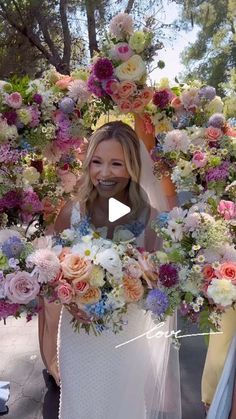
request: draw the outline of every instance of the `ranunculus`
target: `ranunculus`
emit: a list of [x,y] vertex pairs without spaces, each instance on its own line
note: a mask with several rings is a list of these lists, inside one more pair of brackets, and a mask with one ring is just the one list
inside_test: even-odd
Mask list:
[[220,214],[222,215],[225,220],[230,220],[235,218],[236,216],[236,204],[232,201],[221,200],[218,205],[217,209]]
[[126,61],[134,54],[133,50],[131,49],[128,43],[124,42],[121,42],[117,44],[112,48],[111,53],[112,58],[117,60]]
[[129,100],[125,99],[121,100],[119,100],[117,104],[121,113],[127,113],[131,112],[132,108],[132,104]]
[[146,37],[144,32],[142,31],[135,31],[131,36],[129,40],[129,45],[135,52],[139,54],[144,50],[146,42]]
[[73,81],[73,78],[72,77],[68,75],[64,75],[60,80],[58,80],[55,84],[59,89],[64,90],[68,89],[69,84]]
[[71,280],[71,281],[75,279],[85,280],[88,279],[91,272],[92,268],[91,262],[74,254],[67,254],[61,264],[64,279]]
[[211,265],[205,265],[203,268],[202,272],[205,279],[210,280],[215,277],[215,271]]
[[207,158],[206,153],[205,153],[201,151],[195,151],[192,160],[192,162],[196,168],[200,168],[205,166],[207,162]]
[[74,295],[74,291],[71,285],[66,282],[67,281],[62,281],[56,290],[59,299],[62,304],[70,304]]
[[206,129],[206,135],[208,139],[212,142],[216,142],[219,138],[221,138],[223,134],[222,133],[221,129],[210,126]]
[[101,296],[101,292],[99,288],[95,287],[90,287],[87,291],[86,293],[81,296],[77,297],[77,302],[80,304],[94,304],[100,300]]
[[207,290],[207,295],[217,304],[219,304],[224,307],[229,306],[235,301],[236,301],[236,288],[234,284],[233,286],[233,283],[227,279],[213,279]]
[[136,91],[137,87],[135,83],[130,81],[124,81],[120,83],[118,89],[118,94],[119,94],[121,98],[126,98],[130,96]]
[[110,79],[102,82],[102,86],[105,91],[108,95],[112,95],[118,92],[119,88],[119,82],[115,79]]
[[5,100],[7,104],[11,107],[15,109],[17,109],[21,107],[23,101],[22,98],[21,94],[17,92],[10,93],[12,94],[7,95]]
[[120,258],[118,252],[117,252],[111,248],[103,250],[96,255],[96,264],[99,264],[111,274],[116,277],[120,278],[122,275],[122,266]]
[[126,302],[134,302],[139,301],[142,297],[144,293],[144,289],[141,280],[136,278],[131,277],[127,275],[128,276],[124,276],[123,281],[122,279],[123,285],[124,297]]
[[236,285],[236,263],[230,262],[226,262],[222,264],[221,264],[219,268],[219,271],[220,275],[226,279],[227,279],[231,280],[234,285]]
[[144,105],[148,104],[152,99],[153,97],[153,93],[154,93],[152,88],[147,87],[145,88],[140,92],[138,96],[142,101]]
[[135,113],[142,113],[144,109],[144,105],[145,106],[143,102],[140,98],[136,98],[132,103],[132,111]]
[[89,283],[87,281],[79,279],[76,279],[72,281],[72,285],[76,294],[80,296],[80,295],[84,295],[88,290],[90,287]]
[[145,75],[146,71],[146,67],[144,62],[140,56],[138,55],[133,55],[130,59],[125,62],[121,64],[115,69],[115,73],[117,77],[120,81],[126,81],[124,80],[133,81],[140,81],[141,78]]
[[5,290],[7,298],[14,303],[26,304],[35,299],[40,289],[39,285],[35,276],[33,276],[27,272],[23,271],[21,271],[14,273],[6,275]]

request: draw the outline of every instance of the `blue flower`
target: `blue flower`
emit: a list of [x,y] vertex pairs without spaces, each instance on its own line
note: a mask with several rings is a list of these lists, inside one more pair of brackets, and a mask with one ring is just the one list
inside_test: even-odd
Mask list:
[[103,300],[101,300],[97,302],[97,303],[89,305],[86,305],[86,311],[93,315],[97,316],[98,317],[102,317],[105,313],[106,312],[105,303]]
[[17,236],[13,236],[11,237],[3,243],[2,248],[2,253],[4,253],[7,257],[9,259],[18,257],[21,253],[24,247],[24,245],[20,238],[17,237]]
[[89,234],[90,230],[90,218],[86,216],[82,218],[82,219],[78,224],[78,228],[77,226],[76,230],[81,236],[85,236]]
[[169,220],[169,213],[167,212],[162,212],[164,213],[160,213],[156,218],[156,221],[160,227],[163,227],[167,225]]
[[158,316],[164,315],[166,311],[169,306],[169,301],[167,296],[165,293],[158,289],[154,289],[149,292],[146,302],[146,308],[151,311],[152,311],[152,313]]
[[139,221],[135,221],[131,224],[126,224],[125,227],[133,234],[134,234],[135,237],[139,236],[141,234],[145,227],[144,223],[143,223]]

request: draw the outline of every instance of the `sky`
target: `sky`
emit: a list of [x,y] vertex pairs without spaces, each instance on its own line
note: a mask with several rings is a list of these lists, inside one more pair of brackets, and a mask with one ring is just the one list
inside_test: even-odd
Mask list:
[[[178,32],[174,41],[166,43],[166,47],[159,51],[156,61],[161,60],[165,61],[165,65],[164,69],[155,69],[150,75],[152,82],[157,81],[163,77],[167,77],[173,81],[175,77],[183,72],[184,68],[180,61],[180,54],[186,46],[195,41],[198,30],[196,25],[192,30],[187,32],[183,31]],[[172,23],[178,16],[180,8],[173,3],[169,4],[164,0],[164,11],[162,19],[164,23]]]

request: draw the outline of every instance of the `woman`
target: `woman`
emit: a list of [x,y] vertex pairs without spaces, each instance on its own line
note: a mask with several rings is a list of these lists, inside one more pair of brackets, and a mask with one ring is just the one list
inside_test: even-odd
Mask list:
[[[172,419],[181,419],[178,353],[171,343],[170,338],[156,338],[148,339],[144,336],[119,348],[117,346],[150,330],[154,325],[150,315],[146,315],[144,311],[130,304],[127,315],[128,322],[123,331],[116,335],[109,331],[105,331],[99,336],[87,335],[83,330],[78,334],[73,331],[71,325],[72,316],[66,309],[62,310],[59,334],[59,365],[61,384],[60,419]],[[150,221],[155,213],[154,209],[161,210],[167,209],[163,192],[152,174],[152,164],[144,145],[138,139],[132,128],[122,122],[112,122],[105,125],[97,130],[90,139],[86,158],[83,167],[84,172],[83,183],[79,196],[81,201],[67,204],[59,216],[56,225],[57,233],[69,227],[78,228],[87,214],[95,228],[105,227],[107,238],[112,239],[114,232],[118,230],[121,223],[132,226],[134,220],[146,223],[146,227],[136,235],[136,244],[150,250],[155,249],[155,237],[150,226]],[[131,207],[131,214],[136,216],[132,220],[129,214],[113,224],[107,221],[108,200],[111,196]],[[163,330],[176,330],[174,318],[169,318]],[[147,193],[149,201],[146,205],[140,187]],[[89,322],[89,318],[75,317],[80,320]],[[149,203],[153,209],[150,214]]]
[[208,412],[207,417],[209,419],[228,419],[229,417],[232,405],[231,419],[234,419],[233,412],[232,397],[233,399],[233,391],[236,369],[236,311],[232,308],[226,310],[222,317],[222,329],[223,333],[220,335],[210,335],[210,339],[202,379],[202,400],[204,403]]

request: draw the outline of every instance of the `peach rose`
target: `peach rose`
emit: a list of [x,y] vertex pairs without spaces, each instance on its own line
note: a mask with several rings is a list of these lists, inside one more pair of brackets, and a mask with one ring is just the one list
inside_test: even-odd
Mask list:
[[71,76],[65,75],[66,76],[61,76],[63,77],[54,84],[58,87],[58,88],[62,90],[66,90],[68,87],[70,82],[74,80],[73,79]]
[[101,292],[99,288],[95,287],[90,287],[86,292],[84,295],[78,297],[77,302],[83,304],[93,304],[99,301],[101,297]]
[[71,280],[71,281],[75,279],[85,280],[88,279],[90,274],[92,270],[92,266],[90,261],[88,261],[77,255],[73,254],[66,254],[63,261],[61,264],[64,279]]
[[83,280],[82,280],[78,279],[80,280],[73,280],[72,284],[76,294],[78,295],[82,295],[86,293],[88,290],[90,286],[88,282]]
[[124,276],[123,281],[124,291],[124,295],[126,302],[134,302],[139,301],[142,297],[144,293],[144,289],[142,283],[140,279],[129,277],[131,276]]
[[131,81],[124,81],[120,83],[118,90],[118,94],[119,94],[121,98],[126,98],[130,96],[136,91],[137,87],[135,83]]
[[122,99],[124,100],[120,100],[117,104],[119,108],[119,110],[123,113],[129,113],[132,109],[132,105],[130,101],[126,99]]
[[145,87],[147,88],[145,88],[139,93],[139,97],[142,101],[145,106],[147,104],[152,100],[153,96],[153,89],[151,88]]
[[132,106],[132,111],[135,113],[142,113],[144,109],[145,104],[143,102],[140,98],[137,98],[133,101]]
[[222,133],[221,129],[213,127],[214,126],[209,126],[206,130],[206,135],[208,139],[212,142],[216,142],[218,139],[222,137]]
[[121,100],[121,98],[118,92],[114,93],[111,95],[111,96],[114,102],[117,103]]
[[62,304],[70,304],[74,295],[74,291],[70,284],[69,284],[65,281],[63,281],[57,288],[57,294],[59,299]]
[[178,110],[182,108],[183,106],[183,104],[181,100],[177,95],[176,97],[174,97],[171,101],[171,106],[176,110]]
[[210,280],[215,277],[215,271],[211,265],[205,265],[203,268],[202,272],[205,279]]
[[232,263],[225,262],[220,266],[219,271],[220,275],[226,279],[228,279],[232,281],[232,283],[236,285],[236,263],[230,262]]

